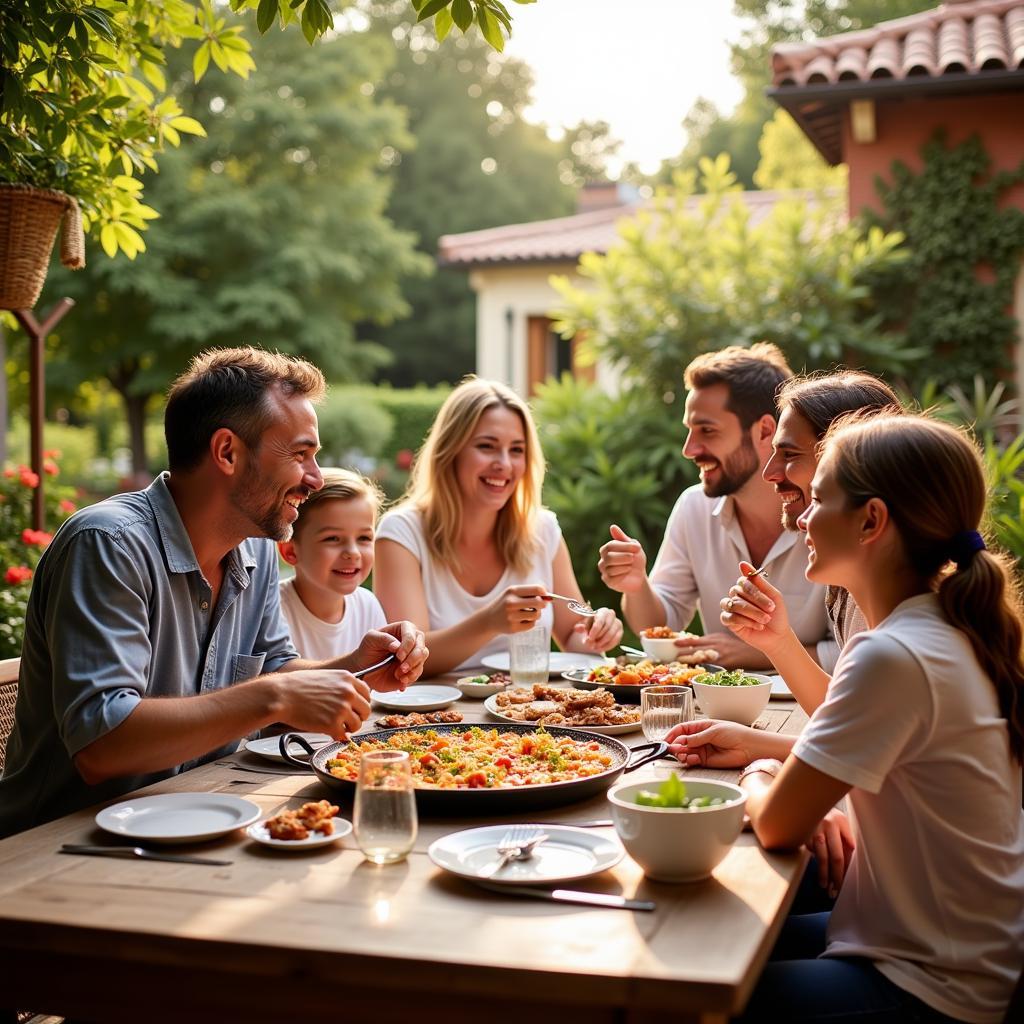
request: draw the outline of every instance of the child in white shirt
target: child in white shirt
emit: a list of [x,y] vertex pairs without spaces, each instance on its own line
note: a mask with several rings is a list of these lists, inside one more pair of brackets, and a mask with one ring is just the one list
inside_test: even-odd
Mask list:
[[374,561],[374,531],[383,494],[373,482],[349,470],[323,469],[324,486],[300,505],[292,539],[278,545],[282,557],[295,568],[295,576],[280,582],[280,602],[296,648],[304,659],[324,660],[355,649],[368,631],[382,627],[387,621],[375,594],[360,585],[369,577]]

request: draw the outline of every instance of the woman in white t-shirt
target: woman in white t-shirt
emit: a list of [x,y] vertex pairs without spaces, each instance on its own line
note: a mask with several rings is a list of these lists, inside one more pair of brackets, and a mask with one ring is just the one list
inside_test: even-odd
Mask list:
[[529,408],[514,392],[500,383],[469,377],[453,390],[440,410],[417,459],[404,500],[382,518],[377,532],[374,588],[387,615],[408,618],[426,631],[430,652],[426,672],[433,674],[479,665],[482,656],[508,650],[507,635],[542,626],[563,650],[602,652],[619,643],[623,627],[611,609],[600,608],[592,619],[582,619],[549,597],[552,592],[578,599],[581,595],[555,515],[539,505],[545,466]]
[[[857,1021],[1002,1021],[1024,961],[1024,813],[1021,809],[1021,767],[1024,750],[1024,676],[1021,613],[1005,558],[987,550],[978,529],[985,510],[986,482],[978,450],[955,429],[922,416],[880,416],[841,424],[829,431],[812,486],[812,502],[805,515],[811,581],[845,587],[869,625],[844,647],[826,695],[785,760],[755,760],[740,775],[753,828],[764,847],[793,848],[806,841],[838,801],[848,795],[855,842],[834,909],[829,914],[791,915],[747,1009],[744,1020]],[[704,745],[695,722],[672,741],[683,760],[723,765],[732,753],[763,758],[771,747],[738,732]]]

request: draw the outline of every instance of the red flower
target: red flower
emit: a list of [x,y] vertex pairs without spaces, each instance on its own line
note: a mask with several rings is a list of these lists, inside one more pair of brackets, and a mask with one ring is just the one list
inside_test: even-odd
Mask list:
[[5,574],[5,579],[8,584],[16,585],[27,581],[31,579],[33,574],[31,569],[26,566],[13,566],[8,568]]
[[43,462],[43,469],[46,474],[52,476],[57,476],[59,473],[59,469],[57,465],[54,461],[48,459]]
[[33,489],[39,486],[39,476],[27,467],[19,466],[20,482],[25,486]]
[[30,546],[37,546],[44,548],[49,544],[52,539],[52,534],[45,531],[39,531],[32,529],[23,529],[21,536],[22,542]]
[[65,499],[61,499],[58,504],[60,511],[68,515],[69,515],[77,511],[77,506],[69,500]]
[[409,470],[412,466],[414,459],[414,454],[410,449],[404,448],[396,452],[395,461],[396,467],[402,470]]
[[9,479],[13,478],[16,474],[13,468],[9,467],[4,469],[3,473],[4,477]]
[[61,458],[62,454],[61,450],[57,449],[48,449],[43,451],[43,457],[49,459],[56,459]]

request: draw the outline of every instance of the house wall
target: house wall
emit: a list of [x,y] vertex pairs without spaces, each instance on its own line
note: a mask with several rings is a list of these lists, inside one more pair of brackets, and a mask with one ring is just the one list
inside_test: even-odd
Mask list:
[[[565,275],[577,287],[587,287],[589,283],[577,274],[577,264],[567,262],[519,266],[497,266],[473,270],[469,279],[477,297],[476,338],[476,371],[480,376],[505,382],[523,396],[528,396],[528,318],[550,316],[562,299],[549,282],[551,275]],[[599,363],[596,368],[596,383],[607,390],[615,391],[618,376],[610,368]]]
[[[843,154],[849,169],[849,198],[851,215],[866,207],[881,208],[875,187],[876,174],[889,181],[892,161],[899,160],[916,172],[922,167],[920,150],[939,128],[944,129],[950,144],[960,144],[975,133],[980,136],[996,170],[1016,169],[1024,159],[1024,92],[983,94],[949,97],[936,96],[901,100],[884,100],[875,102],[876,142],[866,144],[853,142],[849,112],[843,118]],[[1024,208],[1024,185],[1018,185],[1005,197],[1008,204]]]

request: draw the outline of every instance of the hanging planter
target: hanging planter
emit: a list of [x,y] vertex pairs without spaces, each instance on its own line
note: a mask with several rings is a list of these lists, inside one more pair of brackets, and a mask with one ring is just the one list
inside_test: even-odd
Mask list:
[[18,184],[0,184],[0,309],[32,309],[37,301],[46,277],[57,228],[61,227],[61,263],[71,269],[81,269],[85,264],[83,231],[80,211],[75,199],[63,192]]

